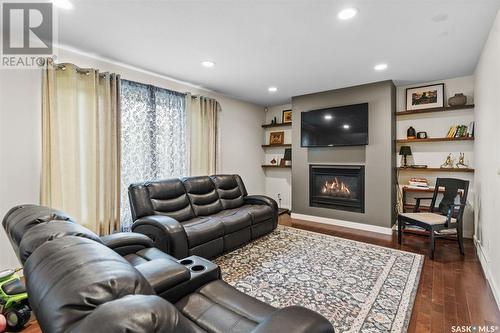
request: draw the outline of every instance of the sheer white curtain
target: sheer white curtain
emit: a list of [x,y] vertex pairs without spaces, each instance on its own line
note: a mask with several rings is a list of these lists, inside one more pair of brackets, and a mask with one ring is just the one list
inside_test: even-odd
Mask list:
[[138,182],[184,176],[188,175],[187,164],[187,122],[185,98],[185,94],[179,93],[156,87],[122,79],[121,90],[121,131],[122,135],[121,144],[122,155],[121,168],[121,182],[122,186],[121,199],[121,215],[122,229],[128,231],[132,222],[127,189],[130,184]]

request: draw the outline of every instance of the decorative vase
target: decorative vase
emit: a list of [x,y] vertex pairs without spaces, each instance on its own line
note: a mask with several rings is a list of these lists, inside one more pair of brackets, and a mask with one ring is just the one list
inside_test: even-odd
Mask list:
[[467,97],[462,93],[456,93],[454,96],[449,98],[448,100],[448,104],[451,106],[456,106],[465,105],[467,102]]
[[407,131],[407,139],[416,139],[416,132],[414,128],[410,126]]

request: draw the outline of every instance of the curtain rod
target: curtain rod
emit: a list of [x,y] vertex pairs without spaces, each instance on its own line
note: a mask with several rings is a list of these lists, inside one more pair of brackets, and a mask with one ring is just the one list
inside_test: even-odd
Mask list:
[[[191,95],[192,100],[193,99],[196,99],[200,97],[204,97],[205,96],[201,95]],[[211,99],[217,101],[216,99],[209,97],[205,97],[206,98]],[[186,93],[186,95],[190,93],[186,92],[185,95]]]
[[[76,72],[82,74],[89,75],[92,69],[87,69],[81,68],[73,64],[65,63],[61,63],[63,64],[56,64],[56,69],[65,70],[66,70],[66,66],[71,65],[75,68]],[[110,72],[105,72],[103,73],[99,73],[99,76],[105,77]]]

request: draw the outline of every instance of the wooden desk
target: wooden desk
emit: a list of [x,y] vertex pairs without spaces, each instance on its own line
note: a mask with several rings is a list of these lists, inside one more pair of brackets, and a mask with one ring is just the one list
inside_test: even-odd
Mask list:
[[[404,213],[409,212],[413,212],[414,207],[415,209],[415,204],[411,204],[407,203],[407,193],[409,192],[430,193],[429,197],[432,197],[432,193],[434,192],[434,187],[424,188],[415,188],[407,186],[402,186],[401,191],[402,189],[402,197],[403,211]],[[430,207],[428,206],[420,206],[421,211],[429,211]],[[444,193],[444,189],[439,189],[439,193]]]

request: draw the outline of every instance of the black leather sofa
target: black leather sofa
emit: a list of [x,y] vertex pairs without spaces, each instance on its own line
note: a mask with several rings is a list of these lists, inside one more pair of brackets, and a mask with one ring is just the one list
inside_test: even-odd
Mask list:
[[129,186],[129,196],[133,220],[132,231],[144,234],[153,239],[155,246],[163,251],[172,255],[177,258],[181,258],[191,255],[198,255],[207,258],[212,258],[242,246],[252,240],[271,232],[276,228],[278,220],[278,207],[275,201],[269,197],[258,195],[248,195],[244,183],[239,175],[215,175],[214,176],[190,177],[133,184]]
[[307,309],[295,306],[277,309],[240,292],[221,280],[219,267],[207,260],[196,256],[178,260],[152,247],[152,242],[145,236],[132,233],[122,233],[100,238],[89,230],[77,224],[66,214],[49,208],[32,205],[16,207],[7,213],[2,223],[17,254],[23,263],[30,303],[43,332],[148,332],[203,333],[232,332],[273,333],[277,332],[302,333],[308,332],[327,333],[333,332],[333,327],[324,317]]

